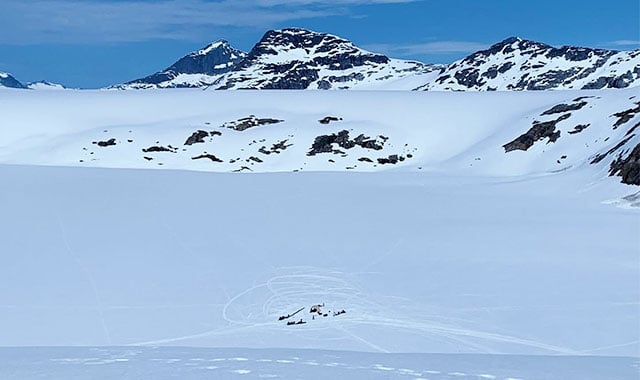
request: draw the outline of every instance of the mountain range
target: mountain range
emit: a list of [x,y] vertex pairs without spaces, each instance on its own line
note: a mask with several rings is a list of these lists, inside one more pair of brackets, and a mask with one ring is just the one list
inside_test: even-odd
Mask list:
[[[557,48],[543,43],[511,37],[448,65],[438,65],[391,58],[385,55],[369,52],[338,36],[297,28],[268,31],[248,53],[231,46],[227,40],[218,40],[197,51],[189,53],[164,70],[121,84],[113,85],[111,89],[208,88],[221,90],[236,89],[364,89],[390,90],[467,91],[576,89],[625,88],[640,85],[640,50],[620,51],[569,46]],[[6,72],[0,75],[0,87],[28,88]]]

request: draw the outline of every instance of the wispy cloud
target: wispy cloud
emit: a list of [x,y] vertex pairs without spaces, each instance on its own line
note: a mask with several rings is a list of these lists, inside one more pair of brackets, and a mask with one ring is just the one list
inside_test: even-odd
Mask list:
[[618,40],[610,42],[610,45],[619,46],[635,46],[640,45],[640,40]]
[[337,0],[331,1],[309,0],[221,0],[214,1],[198,0],[160,0],[156,1],[134,0],[107,1],[103,0],[35,0],[31,1],[17,0],[3,0],[0,15],[0,43],[13,44],[27,44],[51,42],[81,43],[86,42],[118,42],[141,41],[153,39],[197,39],[212,28],[235,27],[265,28],[279,23],[349,13],[349,6],[413,2],[422,0]]
[[407,57],[422,55],[433,54],[471,53],[480,50],[486,49],[489,45],[482,43],[465,41],[435,41],[415,44],[374,44],[366,45],[365,48],[372,51],[384,53],[390,55],[402,56]]

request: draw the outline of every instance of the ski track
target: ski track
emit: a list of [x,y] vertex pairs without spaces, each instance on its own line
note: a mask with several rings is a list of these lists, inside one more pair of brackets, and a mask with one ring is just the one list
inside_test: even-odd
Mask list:
[[[291,327],[277,320],[278,316],[301,307],[306,307],[326,299],[332,307],[348,309],[347,314],[331,320],[331,325],[320,320],[312,321],[302,317],[309,323],[300,327],[300,334],[306,335],[331,329],[345,333],[356,341],[375,351],[390,352],[380,345],[349,330],[347,326],[383,326],[403,330],[429,338],[441,337],[446,341],[461,344],[479,353],[500,353],[486,344],[468,340],[477,339],[486,342],[508,343],[543,350],[553,354],[578,355],[619,346],[615,345],[582,351],[509,335],[466,328],[450,324],[454,319],[445,320],[450,323],[440,323],[426,318],[423,312],[420,320],[408,316],[396,315],[384,315],[380,310],[398,310],[399,306],[394,307],[370,300],[385,298],[368,294],[344,279],[336,276],[343,274],[330,270],[331,276],[316,268],[297,268],[280,268],[280,271],[292,274],[271,276],[267,281],[256,284],[231,297],[222,309],[222,317],[230,326],[193,334],[136,343],[131,345],[152,345],[172,343],[257,329],[265,329],[279,331],[291,331]],[[241,314],[240,310],[247,308],[260,311],[260,313]],[[254,298],[256,292],[267,292],[271,295],[258,294],[259,298]],[[231,309],[238,310],[238,316],[231,316]],[[638,341],[621,344],[621,346],[636,344]],[[248,303],[241,302],[246,297],[252,301]]]
[[104,313],[103,303],[100,296],[93,276],[86,266],[81,263],[74,253],[69,242],[68,237],[61,218],[58,216],[56,217],[61,234],[62,239],[69,257],[70,257],[84,275],[89,284],[93,294],[96,305],[96,309],[105,338],[107,345],[112,345],[112,341],[111,337]]

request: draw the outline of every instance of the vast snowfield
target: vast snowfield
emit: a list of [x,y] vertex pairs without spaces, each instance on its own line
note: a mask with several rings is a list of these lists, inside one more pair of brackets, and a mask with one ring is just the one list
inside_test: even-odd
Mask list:
[[[606,91],[564,91],[531,93],[287,92],[222,92],[195,90],[143,91],[0,91],[0,199],[2,242],[0,276],[0,370],[0,379],[173,378],[325,378],[329,376],[362,379],[637,379],[640,350],[640,218],[632,199],[640,190],[606,174],[611,157],[594,166],[589,159],[618,143],[638,118],[613,130],[614,113],[633,108],[640,89]],[[559,114],[541,115],[545,110],[587,95],[587,104],[556,125],[562,133],[556,143],[537,142],[527,151],[504,152],[502,146],[527,131],[535,120],[556,120]],[[315,138],[343,130],[353,139],[361,133],[383,145],[379,150],[357,146],[308,156]],[[248,115],[284,121],[239,131],[228,127]],[[198,130],[219,131],[187,147],[184,141]],[[308,323],[290,326],[278,318],[304,308],[294,319]],[[267,155],[259,151],[285,140],[292,145]],[[395,165],[376,162],[392,154],[405,158]],[[313,304],[323,304],[328,317],[307,312]],[[152,146],[170,147],[166,152],[141,152]],[[224,162],[191,158],[210,153]],[[325,116],[343,118],[328,124],[317,123]],[[575,126],[589,123],[590,127],[572,135]],[[113,138],[116,145],[99,146]]]

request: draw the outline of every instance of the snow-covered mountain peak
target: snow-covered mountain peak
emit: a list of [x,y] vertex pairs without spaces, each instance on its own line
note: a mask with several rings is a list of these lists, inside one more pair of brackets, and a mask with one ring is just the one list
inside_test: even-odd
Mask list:
[[199,50],[191,53],[188,56],[206,55],[214,51],[219,49],[226,50],[235,50],[226,39],[220,39],[213,42]]
[[355,55],[363,55],[368,60],[379,63],[385,63],[389,62],[389,58],[380,54],[374,54],[357,47],[351,42],[347,40],[331,34],[321,33],[299,28],[288,28],[280,30],[271,30],[267,32],[251,51],[250,56],[267,55],[277,55],[287,51],[294,51],[298,50],[301,54],[298,58],[303,59],[312,59],[316,56],[322,55],[325,56],[343,53]]
[[369,52],[356,46],[349,40],[330,34],[317,32],[299,28],[288,28],[280,30],[271,30],[265,33],[261,40],[254,46],[245,59],[232,71],[213,86],[219,89],[237,89],[242,88],[265,89],[338,89],[381,86],[384,82],[391,82],[413,74],[422,74],[436,70],[436,66],[414,62],[392,59],[384,55]]
[[131,81],[115,87],[125,89],[163,88],[178,87],[199,87],[206,86],[213,82],[217,77],[234,69],[237,64],[245,58],[246,53],[231,46],[228,41],[222,39],[211,43],[204,47],[185,56],[166,69],[143,78]]
[[364,50],[345,38],[330,34],[299,28],[268,30],[248,54],[235,49],[225,40],[219,40],[191,53],[163,71],[116,88],[208,87],[215,89],[363,89],[476,91],[622,88],[640,84],[640,51],[620,51],[571,46],[556,47],[543,43],[519,37],[510,37],[449,65],[431,65],[418,62],[390,58],[385,55]]
[[510,37],[486,49],[470,55],[450,65],[433,82],[424,84],[420,89],[431,90],[518,90],[577,89],[622,88],[632,85],[640,76],[640,51],[620,52],[613,50],[598,49],[570,46],[554,47],[546,44],[517,37]]

